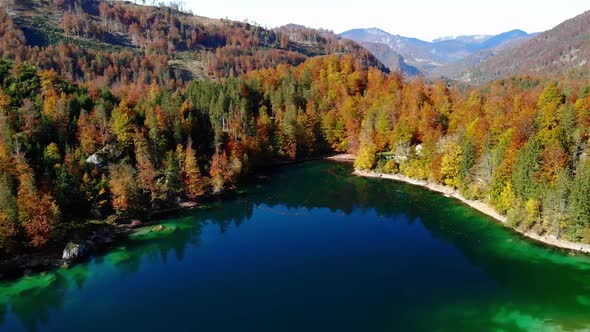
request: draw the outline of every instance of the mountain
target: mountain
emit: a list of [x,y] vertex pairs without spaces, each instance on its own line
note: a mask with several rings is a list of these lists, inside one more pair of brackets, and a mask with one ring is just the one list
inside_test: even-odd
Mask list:
[[377,58],[387,67],[391,70],[400,72],[405,74],[409,76],[416,76],[422,73],[415,67],[407,64],[402,56],[397,53],[386,44],[369,42],[362,42],[361,45],[370,52]]
[[450,77],[456,79],[477,84],[506,76],[518,74],[530,74],[548,76],[556,76],[565,75],[574,78],[590,78],[590,10],[580,15],[562,23],[552,29],[538,35],[514,47],[510,47],[487,55],[484,62],[467,64],[460,69],[456,69],[448,73]]
[[239,75],[255,69],[274,67],[280,63],[295,65],[300,64],[310,57],[334,54],[352,54],[359,63],[365,66],[373,66],[387,72],[386,67],[369,52],[357,43],[340,37],[328,31],[307,29],[266,29],[249,23],[202,17],[180,10],[178,5],[143,6],[127,1],[81,0],[61,0],[57,1],[31,0],[22,1],[0,0],[7,13],[23,36],[23,42],[26,46],[43,48],[61,45],[76,45],[82,52],[105,51],[114,54],[129,52],[161,56],[171,70],[177,71],[184,80],[199,78],[220,78]]
[[288,38],[290,49],[304,53],[308,56],[351,53],[366,66],[372,66],[389,73],[389,69],[369,51],[361,45],[353,40],[347,39],[335,34],[331,31],[322,29],[314,29],[296,24],[288,24],[273,30],[283,38]]
[[493,36],[487,35],[466,35],[464,36],[459,36],[455,37],[451,36],[437,38],[432,41],[434,43],[446,41],[451,40],[458,40],[467,43],[482,43],[492,37]]
[[373,43],[385,44],[398,54],[402,56],[408,64],[416,67],[423,72],[428,72],[431,68],[440,64],[439,56],[433,54],[432,44],[419,39],[390,34],[378,28],[372,28],[368,29],[355,29],[344,32],[340,34],[341,37],[350,39],[360,43],[370,42]]
[[[483,41],[479,46],[478,51],[488,50],[496,48],[505,44],[524,39],[529,39],[537,35],[537,33],[529,34],[521,30],[517,29],[510,31],[506,32],[493,36]],[[472,44],[478,45],[476,42]]]
[[[490,36],[488,35],[469,35],[454,37],[447,37],[436,39],[431,42],[424,41],[419,39],[406,37],[398,35],[394,35],[377,28],[372,28],[368,29],[354,29],[341,33],[340,36],[354,40],[362,44],[368,42],[385,44],[398,54],[403,57],[406,63],[417,68],[422,72],[429,76],[434,76],[431,74],[437,72],[437,68],[462,60],[475,53],[494,49],[507,44],[516,44],[534,36],[521,30],[514,30],[497,35]],[[375,54],[383,63],[387,60],[382,58]]]

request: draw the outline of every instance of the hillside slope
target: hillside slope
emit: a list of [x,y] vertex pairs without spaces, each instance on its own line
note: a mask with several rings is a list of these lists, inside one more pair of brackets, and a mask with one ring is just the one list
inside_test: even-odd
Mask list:
[[480,64],[476,64],[456,73],[452,73],[453,78],[477,84],[486,82],[494,79],[517,74],[525,74],[549,76],[567,76],[571,78],[590,78],[590,10],[580,15],[564,22],[550,30],[540,34],[532,39],[525,42],[518,46],[506,49],[490,56]]
[[422,73],[415,67],[407,64],[402,56],[395,52],[395,51],[385,44],[368,42],[364,42],[360,44],[374,55],[378,59],[387,67],[391,70],[400,72],[405,74],[409,76],[416,76]]
[[[217,78],[240,75],[252,70],[273,67],[281,63],[297,65],[309,57],[333,54],[353,54],[360,64],[387,70],[376,58],[358,44],[327,32],[308,29],[304,31],[294,31],[288,34],[283,29],[269,30],[249,23],[205,18],[181,11],[177,6],[142,6],[130,2],[94,0],[71,0],[53,1],[31,0],[22,1],[0,0],[0,5],[6,8],[8,15],[22,32],[27,46],[44,48],[61,44],[75,44],[82,48],[100,50],[115,53],[129,51],[135,53],[161,55],[167,57],[167,64],[184,79],[205,78]],[[301,41],[312,34],[314,38]]]

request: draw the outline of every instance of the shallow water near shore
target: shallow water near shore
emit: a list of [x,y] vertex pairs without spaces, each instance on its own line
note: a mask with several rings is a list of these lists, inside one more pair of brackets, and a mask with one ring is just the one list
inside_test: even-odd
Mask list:
[[311,162],[287,167],[274,172],[267,183],[245,188],[245,194],[229,201],[214,203],[163,221],[169,231],[158,234],[140,234],[112,252],[76,266],[0,284],[0,331],[391,331],[581,331],[590,329],[590,258],[538,245],[510,231],[492,219],[454,200],[408,184],[351,176],[351,165],[322,162]]

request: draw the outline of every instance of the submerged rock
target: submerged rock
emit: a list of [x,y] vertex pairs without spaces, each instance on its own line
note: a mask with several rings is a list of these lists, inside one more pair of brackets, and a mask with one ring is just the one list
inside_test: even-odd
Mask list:
[[156,225],[158,226],[154,226],[151,230],[151,232],[160,232],[166,230],[166,226],[162,225]]
[[137,228],[143,226],[143,222],[139,220],[132,220],[130,224],[129,225],[130,228]]
[[62,259],[68,263],[69,263],[82,258],[86,255],[88,251],[86,246],[84,245],[76,244],[72,242],[69,242],[64,249],[62,257]]
[[177,230],[177,226],[172,224],[165,224],[167,225],[159,224],[161,225],[150,226],[137,229],[131,234],[128,236],[132,239],[137,240],[149,240],[158,238],[168,236],[172,234]]

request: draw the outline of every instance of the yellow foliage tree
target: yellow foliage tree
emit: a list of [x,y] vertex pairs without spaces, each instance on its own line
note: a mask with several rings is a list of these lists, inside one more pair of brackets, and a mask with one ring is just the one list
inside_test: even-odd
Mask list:
[[495,205],[498,211],[499,212],[504,215],[513,207],[516,197],[511,183],[507,182],[500,194]]
[[539,211],[541,206],[539,202],[536,200],[531,198],[526,201],[525,206],[525,210],[526,214],[524,220],[525,227],[528,229],[529,228],[537,221],[540,219],[540,213]]
[[457,187],[458,183],[458,179],[460,170],[460,164],[462,153],[462,149],[460,145],[456,142],[448,142],[445,146],[441,163],[441,167],[440,172],[444,183],[449,186]]
[[123,145],[128,145],[132,143],[133,135],[133,126],[131,122],[131,112],[127,106],[127,104],[122,101],[119,107],[115,108],[112,113],[112,123],[111,127],[116,136],[118,141]]
[[360,169],[364,169],[369,170],[374,168],[376,163],[376,148],[371,144],[363,144],[360,149],[356,160],[354,164],[355,168]]

